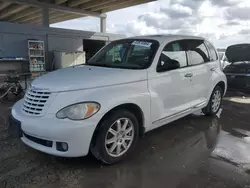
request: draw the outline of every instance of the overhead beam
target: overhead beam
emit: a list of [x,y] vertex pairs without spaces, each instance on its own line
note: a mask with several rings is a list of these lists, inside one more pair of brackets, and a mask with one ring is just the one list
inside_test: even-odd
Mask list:
[[6,2],[1,2],[0,6],[0,10],[2,10],[11,4],[12,3],[8,2],[4,1]]
[[80,18],[82,17],[78,15],[74,15],[70,14],[72,15],[67,15],[58,17],[50,20],[50,24],[61,22],[66,20],[77,19],[75,18]]
[[[73,15],[71,14],[70,14],[62,12],[54,11],[56,12],[50,12],[49,15],[50,20],[53,19],[62,18],[60,17],[65,17],[65,15],[69,16],[67,15]],[[27,23],[34,24],[42,24],[42,18],[40,17],[38,18],[37,19],[28,21]]]
[[[68,5],[70,7],[74,7],[79,5],[90,1],[91,0],[73,0],[69,2]],[[94,2],[94,1],[93,0],[93,2]]]
[[[66,15],[73,15],[68,13],[57,11],[50,11],[49,18],[50,20],[55,19],[59,17],[64,17]],[[77,16],[79,16],[78,14]]]
[[21,21],[18,21],[18,23],[30,23],[34,22],[38,20],[41,20],[41,22],[43,18],[42,17],[42,13],[40,12],[41,13],[37,16],[27,18]]
[[30,20],[24,23],[28,24],[37,25],[42,25],[42,21],[43,22],[41,17],[40,17],[35,20]]
[[66,2],[68,0],[55,0],[55,4],[61,4]]
[[[54,24],[55,22],[53,21],[55,21],[59,22],[56,20],[63,21],[67,20],[66,18],[72,19],[81,17],[82,16],[72,14],[64,13],[66,12],[55,11],[51,12],[51,10],[49,16],[50,20],[50,24],[52,24],[52,20]],[[42,22],[41,18],[38,18],[40,19],[30,21],[29,23],[36,24],[41,24]]]
[[100,13],[92,12],[84,10],[79,9],[77,8],[73,8],[60,5],[53,4],[49,3],[46,3],[35,0],[3,0],[5,1],[9,1],[14,3],[23,4],[39,7],[43,7],[41,8],[47,7],[47,8],[61,11],[69,13],[72,13],[81,16],[87,16],[102,17]]
[[26,17],[30,15],[31,17],[32,13],[34,15],[38,12],[42,10],[37,8],[30,9],[32,8],[27,8],[21,11],[17,14],[13,15],[7,18],[9,19],[6,19],[10,22],[13,22],[20,19],[24,17]]
[[116,1],[117,0],[99,0],[95,1],[91,1],[87,3],[85,3],[79,6],[80,9],[84,9],[84,10],[92,8],[98,6],[104,5],[108,3]]
[[[90,11],[94,10],[92,11],[98,11],[103,9],[108,8],[112,6],[118,6],[123,3],[128,3],[128,0],[108,0],[110,1],[106,1],[106,3],[102,5],[98,6],[95,6],[93,9],[93,6],[90,10]],[[129,2],[132,3],[130,2],[134,2],[134,0],[130,0]]]
[[133,1],[135,0],[130,0],[122,3],[110,5],[109,7],[103,8],[99,10],[103,13],[105,13],[111,11],[120,9],[129,7],[141,4],[152,2],[156,1],[158,0],[141,0]]
[[[17,20],[14,21],[16,22],[23,23],[27,23],[31,20],[33,20],[32,24],[33,23],[35,22],[33,18],[37,18],[36,19],[41,21],[42,11],[41,9],[38,9],[38,11],[34,12],[31,14],[29,14]],[[51,17],[52,15],[52,17],[59,12],[61,13],[58,15],[64,15],[68,13],[52,10],[50,10],[49,13],[49,17]]]
[[[49,19],[57,17],[60,17],[66,14],[67,14],[67,13],[56,11],[49,11]],[[41,18],[37,18],[39,19],[28,22],[34,24],[42,23],[42,19]]]
[[[39,8],[34,7],[32,8],[27,8],[21,11],[17,14],[13,15],[9,17],[8,17],[7,21],[12,22],[16,21],[17,20],[30,15],[31,16],[40,11],[42,10]],[[68,0],[56,0],[55,2],[56,4],[60,4],[65,2]],[[7,2],[6,2],[2,2],[4,3],[11,4]],[[1,9],[1,4],[0,6],[0,11]]]
[[39,10],[39,11],[25,16],[21,18],[14,21],[14,22],[19,23],[26,23],[30,20],[32,20],[40,18],[42,15],[41,10]]
[[2,19],[14,14],[17,13],[22,10],[28,7],[26,6],[28,5],[20,5],[15,4],[11,5],[8,7],[4,9],[0,12],[0,19]]
[[67,14],[67,13],[62,12],[58,11],[50,11],[49,15],[50,19],[60,16],[63,16]]

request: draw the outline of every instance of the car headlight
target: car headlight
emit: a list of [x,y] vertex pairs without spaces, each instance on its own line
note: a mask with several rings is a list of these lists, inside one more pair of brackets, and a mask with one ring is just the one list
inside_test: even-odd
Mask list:
[[79,103],[68,106],[64,108],[57,112],[56,117],[60,119],[68,118],[72,120],[83,120],[88,118],[92,116],[99,111],[100,107],[100,104],[93,102],[82,102],[84,103]]

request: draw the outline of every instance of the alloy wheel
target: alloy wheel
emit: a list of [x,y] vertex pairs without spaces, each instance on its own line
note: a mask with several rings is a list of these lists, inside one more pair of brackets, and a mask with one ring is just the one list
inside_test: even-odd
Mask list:
[[218,90],[216,90],[213,95],[212,100],[212,106],[211,104],[212,110],[213,112],[217,112],[220,107],[221,101],[221,92]]
[[119,157],[128,151],[134,139],[135,129],[134,131],[134,126],[131,120],[127,118],[120,118],[114,122],[110,127],[107,132],[105,139],[105,148],[108,154],[113,157]]

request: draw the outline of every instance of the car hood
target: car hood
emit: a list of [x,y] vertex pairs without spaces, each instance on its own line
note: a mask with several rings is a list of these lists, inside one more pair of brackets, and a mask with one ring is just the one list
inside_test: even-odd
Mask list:
[[31,86],[39,90],[48,90],[51,92],[57,92],[74,90],[95,88],[99,87],[103,87],[107,86],[124,84],[126,83],[142,81],[147,79],[147,70],[134,70],[126,69],[110,68],[93,66],[81,65],[79,66],[75,66],[61,69],[51,72],[36,79],[32,82]]
[[237,45],[232,45],[228,47],[225,53],[226,56],[229,62],[233,63],[236,62],[246,61],[250,61],[250,52],[249,54],[250,48],[250,44],[235,44]]

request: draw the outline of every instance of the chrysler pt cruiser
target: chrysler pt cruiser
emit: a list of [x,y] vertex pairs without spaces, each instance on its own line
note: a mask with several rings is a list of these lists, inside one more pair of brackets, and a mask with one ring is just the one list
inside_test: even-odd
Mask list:
[[66,157],[74,157],[85,156],[90,152],[98,159],[107,164],[112,164],[120,161],[134,151],[137,141],[144,133],[190,114],[201,109],[205,115],[214,115],[220,109],[222,98],[227,88],[226,78],[221,69],[217,52],[212,44],[203,38],[199,37],[171,35],[155,35],[130,38],[114,41],[104,47],[85,64],[61,69],[42,76],[34,80],[23,98],[13,106],[10,120],[19,128],[21,140],[27,145],[35,149],[52,155]]

